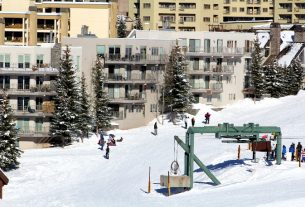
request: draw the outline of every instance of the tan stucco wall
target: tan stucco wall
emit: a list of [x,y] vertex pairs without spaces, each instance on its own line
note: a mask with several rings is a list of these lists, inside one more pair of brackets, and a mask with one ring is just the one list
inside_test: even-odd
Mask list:
[[16,1],[8,0],[2,0],[2,11],[11,12],[21,12],[28,11],[28,9],[30,5],[30,0],[18,0],[18,4]]
[[95,34],[97,37],[102,38],[108,37],[109,31],[109,10],[93,9],[71,8],[70,13],[70,36],[72,37],[76,37],[78,33],[79,34],[81,33],[81,29],[82,25],[86,25],[89,27],[88,29],[91,34]]

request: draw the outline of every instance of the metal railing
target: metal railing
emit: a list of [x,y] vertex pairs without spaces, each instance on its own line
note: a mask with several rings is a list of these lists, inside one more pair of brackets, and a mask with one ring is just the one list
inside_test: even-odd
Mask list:
[[219,47],[210,47],[204,48],[200,47],[196,47],[194,48],[189,48],[188,53],[187,51],[186,55],[197,55],[195,54],[202,55],[238,55],[243,55],[244,51],[244,48],[237,48]]
[[212,73],[218,73],[222,74],[227,73],[234,73],[234,66],[230,65],[217,65],[219,66],[215,65],[217,66],[213,66],[201,68],[190,70],[188,70],[188,73],[190,74],[197,73],[195,74]]
[[117,73],[113,74],[106,74],[105,78],[109,81],[147,81],[156,80],[156,79],[155,75],[151,74],[137,74],[127,75],[124,73]]
[[192,84],[190,84],[192,88],[191,90],[193,89],[197,90],[195,89],[199,90],[197,89],[204,90],[220,91],[224,90],[223,89],[223,84],[221,83],[212,83],[204,84],[204,86],[201,85],[203,84],[190,83]]
[[138,62],[139,64],[144,63],[158,64],[161,63],[167,63],[168,59],[168,55],[153,55],[141,54],[127,55],[123,56],[119,54],[106,54],[104,55],[105,63],[119,62],[124,63],[128,63],[128,62],[132,63],[136,63]]

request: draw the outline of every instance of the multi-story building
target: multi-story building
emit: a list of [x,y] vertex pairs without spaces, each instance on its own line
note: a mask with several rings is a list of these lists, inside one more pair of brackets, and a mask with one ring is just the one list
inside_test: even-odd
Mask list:
[[160,81],[162,81],[163,75],[162,71],[165,71],[165,66],[169,59],[167,59],[172,47],[175,43],[175,40],[158,40],[125,38],[123,39],[111,39],[88,38],[85,37],[81,38],[64,38],[64,44],[82,48],[82,71],[84,72],[89,88],[89,94],[92,94],[93,87],[92,84],[92,70],[98,55],[104,63],[106,79],[105,84],[105,89],[108,93],[110,100],[109,106],[112,110],[113,119],[112,125],[121,129],[127,129],[142,126],[158,116],[159,112],[158,104],[160,95]]
[[305,22],[305,1],[301,0],[292,0],[286,1],[288,0],[277,0],[275,5],[274,14],[274,18],[278,23],[285,24],[297,23],[304,24]]
[[[273,20],[273,1],[267,0],[202,0],[196,1],[174,0],[133,0],[129,2],[129,17],[131,18],[140,17],[146,30],[156,30],[164,28],[179,31],[203,31],[227,29],[247,29],[254,24],[254,20]],[[224,23],[230,23],[228,24],[222,24]]]
[[[56,94],[55,91],[54,83],[58,74],[58,70],[59,62],[62,49],[59,43],[46,46],[0,46],[0,97],[4,91],[8,95],[9,101],[14,113],[18,130],[18,135],[20,139],[20,147],[23,149],[27,148],[46,147],[50,139],[49,132],[50,119],[53,117],[54,105],[53,99]],[[79,48],[71,48],[73,55],[73,63],[77,72],[80,70],[80,57],[81,53]]]
[[185,32],[163,31],[136,31],[134,37],[139,38],[162,39],[175,40],[177,39],[185,54],[188,61],[187,72],[192,89],[191,89],[198,103],[205,103],[218,107],[233,103],[244,98],[243,90],[244,88],[246,71],[250,64],[251,60],[252,44],[255,38],[255,33],[235,32]]
[[117,3],[104,0],[21,0],[0,0],[0,45],[28,45],[32,46],[39,45],[43,43],[53,43],[56,41],[61,42],[62,38],[66,36],[76,37],[77,35],[81,33],[81,29],[84,25],[88,28],[89,32],[101,38],[106,37],[116,37],[116,31],[115,26],[117,11]]

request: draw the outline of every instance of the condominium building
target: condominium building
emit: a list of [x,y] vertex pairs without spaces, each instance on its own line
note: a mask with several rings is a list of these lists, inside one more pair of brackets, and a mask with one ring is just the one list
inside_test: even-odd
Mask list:
[[[30,148],[45,147],[49,146],[49,131],[50,119],[52,118],[54,110],[54,104],[53,99],[56,94],[55,91],[54,83],[58,74],[59,61],[62,49],[60,44],[42,46],[0,46],[0,97],[4,91],[8,96],[10,104],[13,110],[16,121],[16,126],[18,129],[18,136],[20,140],[19,144],[22,149]],[[76,72],[79,72],[79,55],[81,55],[79,48],[71,48],[72,52],[75,56],[72,57]]]
[[134,37],[138,38],[163,39],[172,40],[174,39],[179,40],[179,43],[183,50],[188,61],[187,70],[189,81],[192,87],[191,91],[195,97],[196,102],[208,104],[218,107],[233,103],[244,98],[243,90],[245,83],[245,74],[251,62],[252,44],[255,38],[255,33],[235,32],[190,32],[160,31],[146,31],[136,31]]
[[276,21],[277,22],[282,24],[293,23],[297,23],[304,24],[305,22],[305,1],[303,0],[277,0],[275,5],[274,14],[274,18]]
[[82,48],[82,71],[84,72],[89,88],[89,94],[93,95],[92,74],[92,67],[94,67],[98,55],[103,62],[105,68],[104,70],[106,78],[105,85],[105,89],[109,96],[110,100],[109,106],[113,117],[112,126],[122,129],[127,129],[145,125],[153,119],[160,115],[159,100],[161,93],[161,88],[160,83],[163,78],[163,72],[168,61],[168,55],[175,44],[175,40],[138,39],[130,38],[123,38],[117,39],[107,38],[103,39],[97,38],[64,38],[63,43],[76,47]]
[[0,0],[0,45],[25,45],[34,46],[38,44],[47,43],[61,42],[63,37],[68,36],[75,37],[81,33],[81,28],[84,26],[88,28],[88,32],[94,34],[98,37],[116,37],[116,31],[115,26],[117,11],[117,2],[115,1],[110,2],[107,0]]
[[[273,0],[200,0],[196,1],[174,0],[131,0],[129,3],[129,17],[131,18],[140,17],[146,30],[158,30],[163,28],[176,30],[177,31],[205,31],[221,29],[248,29],[255,24],[253,20],[273,20]],[[228,25],[222,23],[230,23]]]

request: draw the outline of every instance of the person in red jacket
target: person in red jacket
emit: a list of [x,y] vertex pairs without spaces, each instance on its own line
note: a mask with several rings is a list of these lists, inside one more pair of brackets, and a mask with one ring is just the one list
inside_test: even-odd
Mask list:
[[193,128],[195,124],[195,119],[194,116],[191,120],[192,126]]

